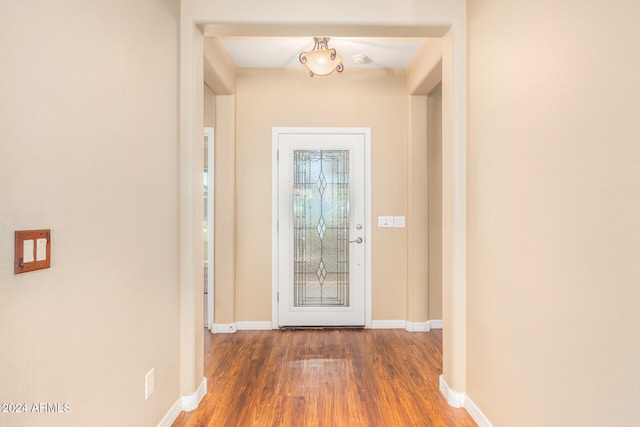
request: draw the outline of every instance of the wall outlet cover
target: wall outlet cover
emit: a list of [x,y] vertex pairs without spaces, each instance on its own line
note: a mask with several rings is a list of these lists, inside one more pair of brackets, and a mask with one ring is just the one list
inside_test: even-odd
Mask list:
[[153,367],[145,376],[145,400],[146,400],[151,396],[154,391],[155,385],[155,372]]

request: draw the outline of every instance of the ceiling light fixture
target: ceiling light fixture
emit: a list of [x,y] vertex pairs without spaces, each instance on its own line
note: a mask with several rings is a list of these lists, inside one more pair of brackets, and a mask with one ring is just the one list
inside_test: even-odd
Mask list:
[[329,49],[328,46],[329,37],[314,37],[314,47],[312,51],[300,53],[299,58],[300,63],[304,65],[309,70],[311,78],[315,75],[323,76],[328,75],[335,71],[342,72],[344,68],[341,55],[338,54],[335,49]]

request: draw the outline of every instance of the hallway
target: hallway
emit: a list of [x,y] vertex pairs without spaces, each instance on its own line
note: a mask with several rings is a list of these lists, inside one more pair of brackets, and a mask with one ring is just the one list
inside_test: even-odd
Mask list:
[[208,383],[208,392],[196,411],[180,414],[172,427],[219,426],[353,426],[371,427],[424,426],[470,427],[476,425],[466,411],[449,407],[438,389],[438,380],[442,367],[442,330],[433,330],[428,333],[412,333],[401,330],[326,329],[328,330],[242,331],[235,334],[212,334],[205,332],[205,373]]

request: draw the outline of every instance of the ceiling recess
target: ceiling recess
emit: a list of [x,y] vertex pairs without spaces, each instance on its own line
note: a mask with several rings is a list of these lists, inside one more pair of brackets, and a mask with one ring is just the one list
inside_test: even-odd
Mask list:
[[[238,68],[303,68],[299,61],[299,52],[308,51],[310,46],[310,39],[306,37],[235,37],[221,37],[221,41],[228,52],[232,60]],[[342,37],[331,37],[331,48],[335,48],[344,58],[352,58],[357,55],[363,55],[369,58],[370,62],[360,63],[349,61],[349,68],[365,67],[370,68],[395,68],[402,69],[407,68],[418,49],[426,39],[422,38]]]

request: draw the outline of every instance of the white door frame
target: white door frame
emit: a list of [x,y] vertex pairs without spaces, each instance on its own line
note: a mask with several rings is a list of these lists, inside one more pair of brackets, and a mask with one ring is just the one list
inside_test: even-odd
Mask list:
[[208,180],[207,184],[208,192],[207,196],[208,246],[208,251],[207,292],[207,326],[210,331],[213,331],[214,323],[215,292],[214,279],[214,266],[215,236],[214,232],[215,228],[215,161],[215,141],[214,137],[215,133],[213,127],[204,127],[204,133],[207,146],[208,160]]
[[371,250],[372,244],[371,231],[372,227],[371,216],[371,129],[346,127],[328,128],[300,127],[293,128],[285,127],[273,127],[272,132],[272,328],[277,329],[279,325],[278,300],[278,286],[280,274],[279,269],[278,214],[278,195],[279,191],[278,168],[278,142],[280,134],[360,134],[364,136],[365,143],[365,220],[367,225],[365,229],[365,239],[366,243],[365,252],[365,327],[370,328],[372,317],[371,310],[372,306],[371,285]]

